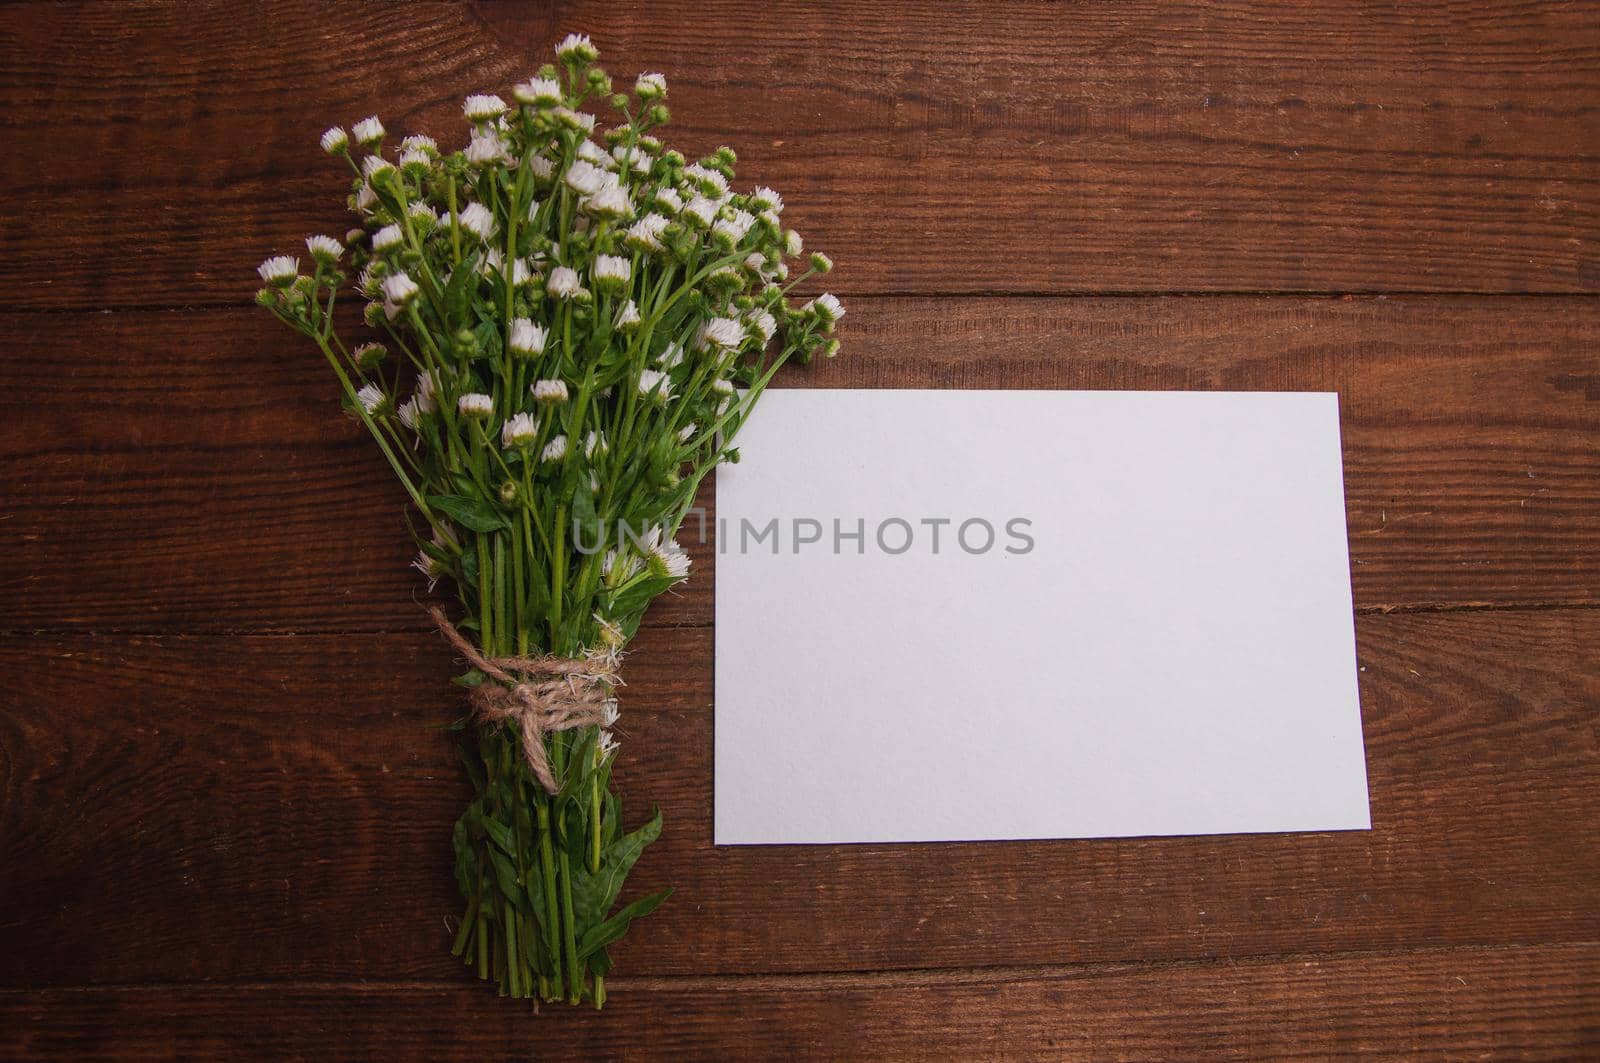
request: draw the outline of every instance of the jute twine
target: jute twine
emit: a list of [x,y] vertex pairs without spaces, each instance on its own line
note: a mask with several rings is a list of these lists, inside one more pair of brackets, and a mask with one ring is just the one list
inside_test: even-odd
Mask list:
[[470,699],[478,720],[488,723],[515,722],[521,733],[523,750],[530,770],[550,795],[560,789],[550,766],[543,739],[547,733],[606,724],[606,707],[614,688],[621,684],[618,653],[597,651],[581,658],[540,655],[486,657],[452,624],[438,607],[430,607],[429,613],[443,635],[468,663],[489,677],[471,690]]

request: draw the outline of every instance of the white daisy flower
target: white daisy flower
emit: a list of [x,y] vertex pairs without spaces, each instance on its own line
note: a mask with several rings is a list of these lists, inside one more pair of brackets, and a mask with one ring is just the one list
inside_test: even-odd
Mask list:
[[319,139],[322,150],[331,155],[341,155],[348,149],[349,137],[343,128],[335,126],[326,130]]
[[403,232],[398,224],[390,224],[378,230],[372,237],[372,246],[375,251],[383,252],[398,246],[403,242],[404,238]]
[[490,121],[504,114],[507,108],[506,102],[497,95],[489,94],[474,94],[466,97],[463,106],[464,115],[471,122],[478,123]]
[[497,133],[491,130],[473,133],[465,152],[465,158],[469,164],[479,167],[486,167],[497,163],[510,162],[509,153],[505,143]]
[[670,370],[680,364],[683,359],[683,348],[677,341],[671,341],[661,353],[658,360],[664,370]]
[[598,255],[592,267],[592,276],[597,285],[602,281],[626,284],[630,277],[631,269],[629,260],[620,256],[608,255]]
[[586,457],[592,458],[597,452],[606,454],[608,447],[603,433],[591,430],[584,439],[584,452]]
[[368,183],[362,182],[355,198],[355,206],[357,210],[369,214],[377,202],[376,194]]
[[403,138],[401,145],[402,151],[411,150],[422,151],[431,157],[438,155],[438,146],[434,138],[423,134],[412,134]]
[[534,440],[538,431],[536,421],[530,413],[517,413],[505,422],[502,429],[502,448],[509,449],[528,444]]
[[415,297],[419,290],[418,285],[406,274],[402,272],[385,278],[381,284],[381,289],[387,302],[391,303],[398,307],[402,307]]
[[[549,179],[553,172],[554,164],[550,159],[542,155],[531,155],[525,160],[528,169],[537,179],[544,180]],[[530,203],[529,217],[532,218],[536,212],[539,204],[536,200]]]
[[640,73],[635,84],[635,92],[642,100],[654,100],[665,96],[667,92],[667,83],[663,74],[654,72]]
[[577,297],[584,291],[577,272],[570,267],[558,266],[551,271],[546,282],[546,290],[551,296],[561,299],[569,299]]
[[601,726],[608,727],[614,726],[620,717],[620,710],[617,698],[608,698],[604,703],[602,709],[603,717]]
[[370,116],[352,125],[352,133],[356,141],[363,146],[370,146],[382,141],[386,132],[380,120],[375,116]]
[[747,212],[740,210],[735,210],[731,218],[719,219],[713,226],[713,233],[727,241],[730,246],[736,246],[744,237],[755,223],[755,218]]
[[657,190],[655,194],[655,203],[671,214],[677,214],[683,210],[684,202],[680,194],[672,188],[664,187]]
[[697,430],[697,426],[691,422],[679,429],[677,436],[682,444],[686,444],[695,437]]
[[770,342],[776,331],[777,325],[776,321],[772,314],[762,309],[750,318],[750,324],[761,334],[763,347]]
[[686,578],[690,568],[691,560],[674,539],[667,538],[661,541],[661,529],[655,529],[651,537],[656,540],[650,547],[650,565],[661,574],[679,581]]
[[419,413],[430,414],[436,411],[437,407],[434,379],[432,373],[428,372],[421,375],[417,378],[414,399],[416,401]]
[[362,170],[369,183],[378,175],[394,169],[393,164],[379,154],[373,154],[365,157],[362,161]]
[[801,310],[806,311],[814,311],[825,322],[830,324],[837,321],[844,315],[845,311],[838,299],[830,293],[824,293],[806,304]]
[[447,574],[446,568],[426,551],[422,550],[411,564],[427,578],[429,592],[433,591],[441,578]]
[[646,368],[641,370],[637,385],[639,393],[647,397],[656,394],[663,398],[669,397],[671,385],[665,373]]
[[640,325],[642,320],[640,312],[635,301],[630,298],[617,314],[614,325],[617,330],[625,332],[630,331]]
[[696,220],[702,226],[710,226],[716,218],[720,206],[713,201],[703,196],[695,196],[684,208],[684,212]]
[[517,85],[513,91],[514,96],[520,103],[541,107],[553,107],[562,103],[561,86],[557,80],[552,78],[532,78],[527,82]]
[[711,386],[712,391],[716,393],[720,396],[719,405],[724,402],[735,394],[735,386],[731,380],[724,378],[719,378],[714,380]]
[[568,186],[582,195],[592,195],[614,180],[614,176],[583,159],[576,159],[568,166],[563,179]]
[[612,156],[618,165],[631,169],[636,173],[643,174],[650,170],[652,163],[650,155],[639,147],[622,144],[617,144],[612,152]]
[[581,130],[587,133],[592,133],[595,127],[596,121],[595,117],[592,113],[584,112],[575,112],[568,108],[562,107],[556,109],[557,116],[571,128]]
[[439,217],[427,203],[420,201],[411,203],[406,212],[412,219],[430,227],[438,223]]
[[626,190],[614,183],[602,188],[587,198],[584,204],[586,211],[600,218],[621,219],[631,217],[633,212],[631,198]]
[[387,350],[383,344],[374,342],[365,342],[355,347],[351,354],[352,359],[356,364],[364,369],[370,369],[374,368],[383,361],[387,354]]
[[464,416],[480,419],[486,419],[493,414],[493,400],[490,395],[482,393],[465,393],[458,398],[458,412]]
[[461,227],[474,235],[481,241],[488,241],[495,233],[497,226],[493,212],[482,204],[477,202],[471,202],[459,212],[458,217]]
[[281,255],[270,257],[258,265],[258,274],[265,283],[278,287],[286,287],[294,282],[299,273],[299,258]]
[[365,411],[370,416],[377,416],[388,398],[379,386],[369,383],[358,391],[356,397]]
[[624,582],[638,573],[643,566],[643,560],[631,554],[619,554],[618,549],[612,549],[607,552],[602,564],[602,573],[607,582]]
[[713,271],[708,280],[713,287],[725,286],[730,290],[737,290],[743,287],[746,279],[744,274],[737,266],[723,266]]
[[562,379],[539,379],[531,387],[532,396],[536,402],[542,405],[558,405],[566,402],[569,397],[568,387]]
[[399,157],[399,165],[402,170],[414,177],[424,173],[432,166],[432,156],[420,149],[414,148],[408,148],[403,150]]
[[609,730],[601,730],[599,734],[596,748],[598,760],[602,762],[608,757],[614,754],[620,746]]
[[794,230],[789,230],[784,233],[785,249],[786,254],[790,256],[798,256],[803,251],[803,241],[799,233]]
[[780,194],[769,187],[763,186],[756,188],[751,194],[750,199],[759,209],[770,211],[775,214],[781,213],[784,203]]
[[556,462],[562,460],[567,454],[567,437],[562,433],[550,440],[543,449],[540,456],[541,462]]
[[820,273],[826,273],[831,271],[833,267],[833,262],[829,256],[820,252],[814,252],[810,257],[810,264],[813,270]]
[[598,56],[598,51],[593,45],[589,36],[581,34],[573,33],[567,35],[555,48],[557,56],[562,60],[588,62],[593,62]]
[[729,194],[727,179],[719,172],[696,163],[683,168],[683,175],[694,183],[704,195],[724,198]]
[[586,139],[578,145],[577,154],[578,158],[604,168],[609,169],[615,165],[615,161],[607,151],[590,139]]
[[519,355],[530,356],[541,354],[545,347],[547,336],[545,329],[535,324],[529,318],[514,318],[509,335],[509,346],[512,352]]
[[398,408],[398,418],[403,426],[413,431],[418,431],[421,413],[416,395],[414,395]]
[[704,344],[724,349],[734,349],[744,342],[745,334],[744,326],[734,318],[714,318],[702,325],[701,338]]
[[647,250],[656,251],[665,250],[660,238],[670,222],[667,218],[657,213],[649,213],[637,220],[627,231],[626,241],[632,245]]

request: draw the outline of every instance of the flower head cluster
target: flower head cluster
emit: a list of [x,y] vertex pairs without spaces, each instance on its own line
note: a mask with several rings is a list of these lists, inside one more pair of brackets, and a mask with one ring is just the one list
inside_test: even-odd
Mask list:
[[[318,343],[342,377],[348,409],[373,430],[434,533],[417,564],[431,580],[452,578],[470,612],[484,609],[477,560],[501,549],[520,578],[509,605],[514,616],[531,615],[545,647],[566,653],[632,631],[650,598],[689,574],[689,559],[673,539],[703,475],[733,454],[730,443],[778,367],[838,349],[831,332],[845,310],[832,294],[792,301],[791,287],[832,267],[825,255],[802,256],[803,240],[783,223],[784,198],[764,185],[741,192],[729,148],[692,161],[662,143],[669,83],[661,73],[640,73],[629,92],[615,91],[590,37],[571,33],[557,44],[555,61],[501,92],[473,94],[461,104],[467,134],[454,151],[419,133],[387,149],[388,131],[376,115],[322,133],[321,148],[351,166],[350,205],[360,224],[343,238],[310,236],[304,257],[280,254],[261,263],[259,302]],[[342,341],[335,331],[332,305],[346,282],[366,304],[363,320],[381,342]],[[584,536],[619,527],[635,529],[642,538],[588,545]]]

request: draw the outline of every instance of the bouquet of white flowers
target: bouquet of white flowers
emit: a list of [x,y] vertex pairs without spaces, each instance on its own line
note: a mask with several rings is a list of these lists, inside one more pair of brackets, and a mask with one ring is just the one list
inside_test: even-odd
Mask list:
[[[662,827],[659,813],[630,833],[622,829],[621,803],[610,788],[619,657],[652,599],[687,576],[690,561],[674,539],[704,476],[721,461],[738,459],[730,444],[779,366],[838,349],[828,335],[843,309],[831,294],[794,306],[791,287],[831,264],[816,253],[791,277],[801,238],[781,225],[782,198],[771,189],[732,193],[734,153],[726,147],[692,165],[654,136],[668,119],[662,75],[640,74],[631,93],[615,93],[588,37],[569,35],[556,49],[558,61],[503,98],[476,94],[464,102],[471,135],[465,149],[445,154],[429,136],[406,136],[392,159],[384,153],[385,128],[376,117],[324,133],[321,146],[356,170],[350,205],[362,221],[343,238],[309,237],[310,272],[293,256],[262,262],[259,303],[319,347],[339,380],[347,410],[369,429],[425,525],[416,564],[430,582],[454,585],[465,617],[434,619],[472,668],[457,681],[470,689],[471,715],[455,724],[476,796],[455,827],[455,873],[466,904],[453,951],[505,995],[604,1005],[609,948],[669,890],[616,907],[625,876]],[[346,255],[373,339],[351,343],[341,336],[334,305],[346,280]],[[608,104],[621,118],[602,134],[586,105]]]

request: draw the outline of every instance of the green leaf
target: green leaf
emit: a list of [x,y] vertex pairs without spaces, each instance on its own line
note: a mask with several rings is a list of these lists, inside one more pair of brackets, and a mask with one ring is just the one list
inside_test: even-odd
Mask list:
[[658,807],[650,821],[634,831],[614,841],[603,850],[600,871],[593,876],[592,913],[595,918],[603,916],[617,900],[626,877],[646,847],[659,838],[662,828],[662,816]]
[[491,847],[487,850],[494,872],[495,882],[502,896],[516,907],[525,908],[528,902],[522,888],[518,883],[516,869],[508,856]]
[[429,504],[471,530],[482,533],[505,530],[510,527],[508,520],[485,500],[461,495],[429,495],[428,500]]
[[451,681],[456,685],[469,689],[477,687],[487,680],[487,675],[478,668],[472,668],[461,675],[454,677]]
[[595,509],[593,494],[588,477],[584,476],[577,481],[571,504],[571,518],[578,543],[586,549],[592,549],[599,543],[602,532],[601,523]]
[[485,778],[481,760],[475,751],[469,748],[465,742],[458,743],[458,753],[465,767],[474,791],[483,791]]
[[453,323],[465,317],[468,304],[469,285],[474,285],[479,276],[476,256],[469,258],[453,271],[450,282],[445,290],[442,301]]
[[625,935],[631,922],[652,912],[672,894],[673,890],[669,888],[631,903],[603,922],[587,931],[579,944],[578,955],[582,959],[619,940]]
[[515,839],[511,829],[488,815],[483,815],[481,819],[482,826],[491,841],[508,856],[514,857],[516,853]]

